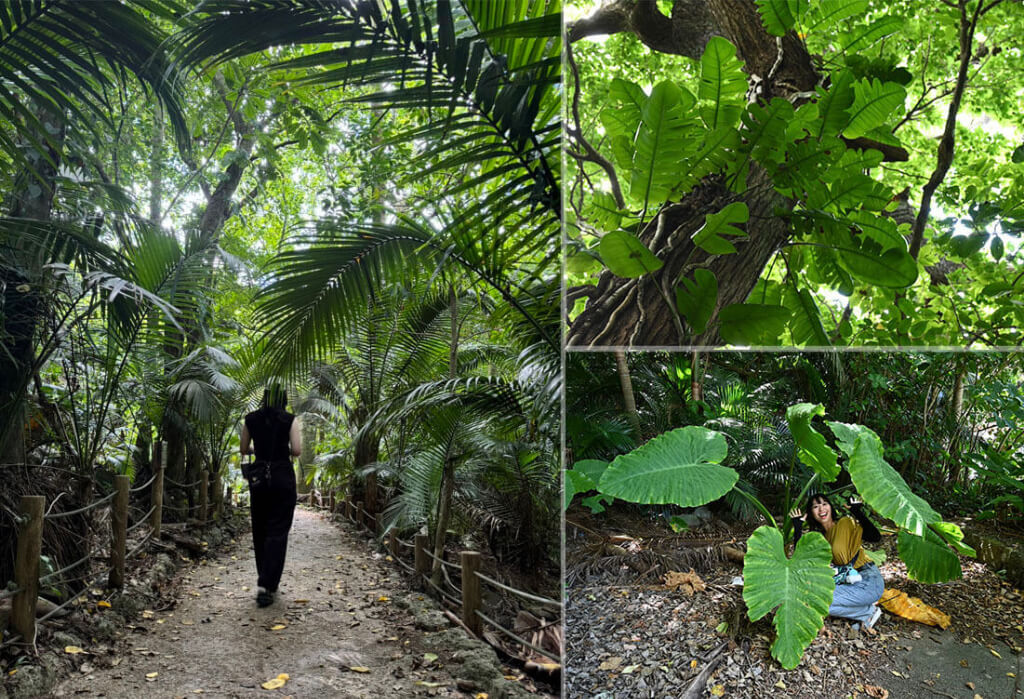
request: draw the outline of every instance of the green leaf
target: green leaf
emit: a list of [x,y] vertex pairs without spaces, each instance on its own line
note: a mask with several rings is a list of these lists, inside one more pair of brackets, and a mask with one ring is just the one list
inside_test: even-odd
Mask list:
[[[758,10],[761,15],[763,25],[769,34],[780,37],[795,26],[798,2],[794,0],[756,0]],[[798,4],[806,6],[806,0]]]
[[874,214],[868,211],[853,211],[848,216],[849,221],[855,225],[864,236],[877,243],[883,253],[893,249],[907,251],[907,246],[906,240],[899,232],[897,223],[890,218]]
[[693,241],[695,245],[712,254],[725,254],[736,253],[736,248],[731,243],[720,236],[724,235],[747,236],[746,232],[731,225],[735,223],[743,223],[749,220],[749,210],[745,202],[733,202],[714,214],[706,214],[705,223],[693,236]]
[[595,191],[588,197],[586,215],[597,229],[605,232],[614,231],[620,227],[624,213],[619,210],[612,194],[604,191]]
[[846,240],[833,246],[837,254],[837,260],[841,267],[855,278],[872,285],[890,288],[905,288],[917,281],[918,273],[917,263],[906,250],[892,249],[880,254],[878,246],[867,240],[857,241],[847,236]]
[[957,524],[946,522],[937,522],[930,525],[933,530],[940,536],[960,554],[972,557],[976,557],[976,552],[974,548],[963,543],[964,534]]
[[868,0],[822,0],[811,9],[806,34],[814,35],[852,17],[863,17],[868,8]]
[[891,82],[883,83],[877,79],[872,80],[864,79],[853,84],[854,100],[848,111],[849,119],[843,133],[847,138],[859,138],[872,130],[883,125],[895,110],[903,105],[906,99],[906,92],[902,85]]
[[645,274],[656,271],[663,266],[663,262],[654,255],[635,235],[623,230],[617,230],[602,237],[599,246],[600,256],[615,276],[630,278],[640,277]]
[[832,344],[824,330],[821,321],[820,312],[813,297],[808,289],[794,289],[791,285],[786,285],[783,291],[782,301],[784,306],[790,310],[792,314],[789,323],[790,334],[795,345],[824,347]]
[[833,482],[841,471],[838,463],[838,455],[827,445],[824,437],[810,425],[814,416],[824,416],[825,410],[822,404],[800,403],[787,408],[786,419],[797,448],[797,455],[801,461],[818,474],[824,482]]
[[1004,253],[1004,244],[1002,238],[993,234],[992,238],[990,250],[993,257],[998,262],[1002,257]]
[[[914,494],[900,475],[883,459],[883,447],[880,439],[874,432],[864,426],[833,422],[827,422],[836,436],[839,448],[849,455],[847,467],[853,482],[864,501],[882,516],[891,519],[899,526],[918,536],[922,535],[928,524],[942,521],[940,517],[925,500]],[[850,437],[854,437],[851,448]]]
[[681,279],[683,286],[676,289],[676,300],[679,311],[686,319],[693,333],[698,334],[703,333],[713,312],[717,301],[718,287],[717,279],[711,271],[699,267],[695,272],[693,281],[685,277]]
[[962,575],[961,565],[957,556],[938,535],[926,528],[923,538],[901,529],[898,534],[898,543],[899,553],[907,568],[907,573],[910,578],[925,583],[936,583],[959,579]]
[[708,42],[700,62],[701,72],[697,98],[704,103],[700,110],[703,119],[708,128],[713,130],[725,126],[731,127],[737,124],[746,102],[747,78],[743,70],[744,63],[737,58],[735,46],[727,40],[715,35]]
[[719,464],[727,455],[726,439],[722,434],[702,427],[688,426],[667,432],[652,439],[631,452],[615,458],[601,477],[599,488],[600,492],[631,502],[646,504],[675,504],[685,507],[700,506],[724,496],[738,481],[738,472]]
[[764,346],[777,345],[791,313],[786,307],[776,305],[745,303],[747,304],[732,304],[719,311],[720,333],[726,343],[738,345]]
[[744,578],[743,597],[747,605],[750,621],[756,621],[778,607],[773,623],[778,635],[771,647],[771,653],[785,669],[794,669],[802,658],[803,653],[823,626],[823,621],[831,604],[835,587],[830,566],[832,556],[831,547],[820,533],[809,531],[801,537],[795,548],[793,557],[788,559],[785,554],[782,534],[775,527],[761,526],[748,539],[743,569]]
[[563,509],[568,509],[574,497],[577,493],[581,493],[596,489],[596,484],[585,475],[571,469],[564,471],[564,500]]
[[592,459],[579,460],[573,464],[572,470],[583,475],[594,484],[589,487],[596,489],[604,472],[608,466],[608,462],[602,460]]
[[819,141],[826,136],[834,136],[839,134],[849,121],[849,115],[847,111],[852,105],[854,101],[854,74],[848,70],[844,70],[834,75],[833,82],[826,92],[819,87],[819,129],[815,135]]
[[602,110],[600,114],[601,122],[609,136],[625,136],[632,142],[641,119],[641,111],[647,100],[647,96],[639,85],[620,78],[614,78],[608,88],[608,98],[615,106]]
[[849,54],[863,51],[879,41],[904,29],[904,20],[896,16],[888,16],[874,21],[866,26],[860,26],[842,35],[838,41],[840,48],[839,53]]
[[630,183],[630,196],[645,205],[655,201],[664,201],[677,184],[677,166],[697,144],[694,135],[699,129],[699,123],[688,115],[696,100],[692,94],[674,82],[666,80],[655,85],[650,96],[643,106],[640,125],[637,132]]
[[988,234],[983,230],[974,232],[967,236],[954,236],[950,243],[953,249],[954,254],[962,258],[967,258],[981,250],[988,241]]

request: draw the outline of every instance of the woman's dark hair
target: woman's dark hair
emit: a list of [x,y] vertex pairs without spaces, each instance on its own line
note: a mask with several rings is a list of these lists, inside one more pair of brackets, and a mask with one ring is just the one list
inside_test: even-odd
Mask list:
[[831,518],[834,523],[838,521],[839,517],[835,505],[828,496],[822,493],[813,493],[808,496],[805,510],[807,529],[824,533],[823,527],[814,517],[812,513],[812,506],[817,501],[823,501],[829,504],[831,509]]
[[281,410],[285,409],[287,402],[287,396],[284,387],[279,383],[275,382],[267,386],[264,391],[261,402],[261,408],[276,408]]

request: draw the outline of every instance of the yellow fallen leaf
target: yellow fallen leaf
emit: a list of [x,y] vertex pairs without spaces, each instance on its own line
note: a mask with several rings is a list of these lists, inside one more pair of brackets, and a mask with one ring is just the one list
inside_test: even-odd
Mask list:
[[725,690],[724,686],[719,684],[714,686],[710,691],[713,696],[720,697],[724,696]]
[[166,619],[158,619],[157,622],[158,624],[162,624],[166,622]]
[[480,692],[475,695],[474,694],[474,699],[488,699],[489,695],[485,692]]
[[72,654],[81,654],[86,652],[82,648],[75,646],[65,646],[65,653]]
[[992,654],[997,657],[1001,658],[1001,656],[998,652],[993,649],[989,649]]
[[504,675],[504,679],[510,681],[519,681],[520,677],[516,675]]
[[143,610],[142,613],[143,618],[148,619],[153,618],[155,613],[151,610]]
[[[774,686],[784,690],[786,687],[785,683],[780,679]],[[723,688],[723,693],[724,691],[724,686]]]
[[389,596],[382,595],[378,598],[377,602],[386,602],[390,601],[390,600]]
[[446,686],[445,683],[436,682],[420,681],[413,683],[417,686],[421,686],[429,688],[437,688]]
[[13,669],[8,672],[9,677],[10,676],[12,676],[18,672],[18,670],[17,669]]
[[184,625],[194,625],[194,622],[190,620],[182,620],[181,624]]
[[698,663],[697,659],[692,659],[690,663],[690,668],[693,669],[697,667]]
[[97,607],[102,608],[111,608],[111,604],[109,602],[101,600],[101,601],[97,602]]
[[262,688],[269,690],[277,689],[283,687],[286,683],[286,681],[278,678],[276,678],[260,684]]
[[307,599],[298,599],[294,600],[294,603],[299,604],[305,604],[309,602],[309,600]]
[[275,631],[284,629],[287,626],[284,624],[276,624],[269,629]]
[[425,653],[423,657],[424,662],[428,665],[438,660],[439,655],[432,653]]
[[159,673],[157,672],[146,673],[146,678],[155,678],[157,677]]
[[347,669],[354,672],[365,673],[370,673],[370,668],[363,666],[351,666]]

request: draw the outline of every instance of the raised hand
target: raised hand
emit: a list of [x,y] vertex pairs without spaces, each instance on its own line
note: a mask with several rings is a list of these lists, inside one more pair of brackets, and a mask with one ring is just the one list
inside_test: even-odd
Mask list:
[[852,508],[854,507],[858,507],[863,505],[863,501],[856,495],[851,495],[847,500],[848,506]]
[[804,520],[805,518],[802,512],[798,507],[794,507],[789,513],[789,517],[793,519],[797,519]]

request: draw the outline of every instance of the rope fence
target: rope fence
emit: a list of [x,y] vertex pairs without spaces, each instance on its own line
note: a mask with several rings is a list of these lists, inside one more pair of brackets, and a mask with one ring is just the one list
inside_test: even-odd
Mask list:
[[164,479],[165,483],[178,488],[185,489],[191,489],[197,487],[201,484],[201,480],[198,480],[192,483],[188,484],[183,484],[170,478],[165,476]]
[[[483,639],[483,624],[555,663],[561,663],[560,657],[503,626],[482,609],[481,581],[517,597],[557,611],[559,617],[541,627],[562,623],[562,604],[556,600],[533,594],[511,587],[480,571],[481,555],[476,551],[462,551],[460,555],[461,563],[454,563],[434,554],[429,536],[417,533],[413,542],[403,541],[391,530],[387,535],[387,548],[391,554],[389,558],[422,582],[427,589],[434,591],[442,604],[461,611],[461,621],[470,632]],[[346,498],[336,503],[334,494],[330,493],[328,508],[333,512],[340,511],[352,522],[363,525],[378,533],[381,527],[377,517],[365,509],[362,502],[352,502]],[[432,580],[431,574],[434,561],[439,563],[444,583],[453,590],[454,594]],[[452,580],[448,570],[458,570],[461,574],[461,587]],[[412,548],[414,561],[410,564],[399,554]]]
[[[45,513],[45,497],[32,495],[21,496],[20,511],[14,519],[19,525],[14,580],[15,588],[0,591],[0,600],[12,599],[9,623],[15,635],[0,644],[0,648],[17,643],[34,644],[38,624],[51,618],[80,598],[76,595],[37,619],[36,608],[40,586],[71,583],[89,579],[91,575],[87,568],[85,574],[72,578],[61,577],[91,560],[107,559],[110,565],[97,574],[89,587],[106,577],[110,588],[124,588],[126,561],[139,554],[152,539],[159,540],[162,520],[165,485],[189,489],[199,486],[198,503],[188,508],[189,512],[198,511],[199,524],[205,524],[209,513],[209,475],[204,471],[195,483],[184,485],[165,477],[166,452],[165,443],[156,443],[153,455],[153,477],[132,489],[127,475],[114,476],[114,491],[90,504],[67,512]],[[78,560],[46,575],[38,576],[44,523],[88,512],[110,504],[110,557],[88,553]],[[129,514],[137,515],[139,508],[129,506],[130,494],[141,492],[150,488],[152,507],[128,527]],[[127,536],[144,525],[149,525],[146,534],[127,553]]]

